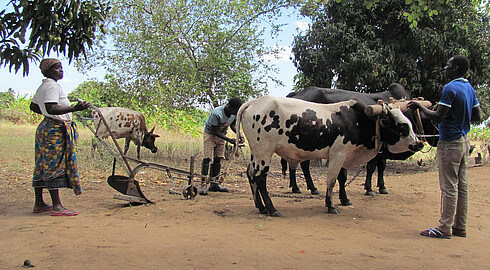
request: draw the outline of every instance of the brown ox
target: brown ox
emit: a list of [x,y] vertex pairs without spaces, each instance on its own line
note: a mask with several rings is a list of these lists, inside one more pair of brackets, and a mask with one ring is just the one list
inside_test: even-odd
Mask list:
[[[105,107],[99,109],[107,123],[111,132],[116,139],[125,138],[125,144],[124,153],[126,156],[131,140],[137,145],[137,158],[140,159],[140,149],[141,145],[149,149],[153,153],[157,153],[157,148],[155,145],[155,139],[160,135],[153,134],[154,128],[148,132],[147,130],[144,116],[139,112],[125,108],[119,107]],[[96,130],[96,134],[102,138],[106,138],[109,137],[109,133],[106,127],[98,116],[98,113],[94,111],[93,115],[95,118],[94,123]]]

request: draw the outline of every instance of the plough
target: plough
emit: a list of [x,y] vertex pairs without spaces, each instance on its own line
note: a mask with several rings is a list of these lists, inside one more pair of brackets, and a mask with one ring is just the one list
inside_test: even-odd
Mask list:
[[[154,203],[145,197],[140,188],[139,183],[135,178],[136,174],[142,170],[148,168],[156,169],[161,171],[165,171],[169,177],[173,180],[172,173],[185,176],[187,179],[187,184],[181,193],[175,190],[173,185],[169,191],[172,194],[181,194],[187,199],[193,199],[197,194],[197,188],[194,183],[204,181],[208,182],[213,179],[209,177],[194,173],[194,155],[190,159],[190,166],[188,171],[152,162],[143,161],[124,155],[122,150],[109,127],[108,123],[98,108],[92,105],[91,108],[98,113],[101,120],[103,120],[99,122],[105,126],[115,146],[114,147],[98,136],[96,131],[88,122],[92,118],[85,118],[76,112],[75,114],[82,122],[95,136],[114,158],[112,175],[108,177],[107,181],[110,186],[122,194],[115,194],[113,198],[141,204]],[[128,176],[120,175],[115,175],[116,162],[127,172]],[[130,165],[129,161],[133,162],[138,164],[134,168]],[[200,179],[195,181],[194,178]]]

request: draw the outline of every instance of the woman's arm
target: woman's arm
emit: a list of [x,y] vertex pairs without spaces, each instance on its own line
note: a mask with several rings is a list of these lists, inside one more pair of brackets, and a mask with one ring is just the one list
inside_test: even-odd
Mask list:
[[66,106],[60,105],[57,103],[45,103],[46,110],[48,114],[55,115],[59,115],[72,112],[81,111],[86,109],[90,107],[91,103],[84,101],[80,101],[74,106]]
[[38,104],[31,102],[30,105],[30,110],[38,114],[42,114],[42,113]]

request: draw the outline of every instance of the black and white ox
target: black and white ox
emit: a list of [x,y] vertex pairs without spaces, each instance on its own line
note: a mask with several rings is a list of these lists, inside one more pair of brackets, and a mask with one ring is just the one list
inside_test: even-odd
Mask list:
[[[140,159],[140,147],[142,146],[149,149],[152,153],[156,153],[158,149],[155,145],[155,139],[160,135],[153,134],[154,128],[148,132],[145,121],[145,117],[139,112],[129,109],[121,107],[104,107],[99,109],[107,123],[115,139],[125,138],[124,156],[128,152],[131,140],[137,147],[137,158]],[[110,135],[106,127],[101,120],[96,111],[92,113],[95,118],[94,123],[96,130],[96,134],[102,138],[108,138]]]
[[[309,87],[297,92],[292,92],[286,96],[289,97],[324,104],[330,104],[351,99],[355,99],[361,101],[367,105],[375,105],[379,99],[389,103],[390,97],[399,100],[410,100],[409,96],[402,85],[394,83],[390,85],[386,91],[374,93],[363,93],[338,89],[323,88],[315,87]],[[402,153],[391,153],[386,147],[382,146],[379,154],[367,163],[366,168],[367,168],[365,184],[366,195],[376,196],[376,194],[372,189],[372,176],[377,167],[378,171],[378,179],[377,183],[380,193],[384,194],[388,193],[384,183],[384,171],[386,167],[386,160],[404,160],[413,155],[415,152],[409,151]],[[415,111],[409,110],[403,113],[411,122],[418,135],[429,136],[424,139],[432,146],[436,146],[438,141],[438,132],[437,128],[426,115],[421,112],[419,114]],[[345,189],[345,185],[347,178],[347,170],[343,168],[340,172],[338,177],[339,183],[339,198],[342,205],[350,205],[352,204],[348,198]],[[313,183],[309,168],[310,161],[308,160],[300,164],[305,177],[307,188],[311,193],[316,195],[320,193]],[[290,183],[293,193],[299,193],[301,192],[297,185],[295,175],[296,169],[290,167]],[[284,175],[287,168],[287,161],[281,158],[282,170]]]
[[337,209],[332,205],[331,198],[336,179],[342,167],[349,168],[363,164],[375,157],[382,143],[387,144],[391,152],[396,153],[412,150],[417,151],[419,146],[410,121],[397,109],[386,108],[381,121],[374,117],[369,117],[364,113],[365,105],[360,102],[353,100],[331,104],[319,104],[291,98],[264,96],[242,105],[237,115],[237,128],[241,125],[250,147],[251,157],[247,170],[247,174],[252,189],[255,205],[261,213],[276,216],[281,215],[274,207],[266,188],[266,178],[270,167],[271,157],[275,153],[287,160],[291,167],[295,167],[302,161],[312,159],[327,159],[327,189],[325,202],[329,213],[338,214]]

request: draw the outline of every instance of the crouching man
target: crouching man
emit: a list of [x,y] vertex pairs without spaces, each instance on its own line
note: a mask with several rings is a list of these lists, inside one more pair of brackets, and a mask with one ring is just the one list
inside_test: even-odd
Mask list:
[[[229,192],[227,188],[221,186],[217,181],[221,168],[221,161],[224,157],[224,150],[226,141],[232,144],[236,144],[235,139],[226,137],[228,126],[236,133],[236,115],[242,104],[242,100],[237,97],[232,97],[226,105],[219,106],[211,111],[209,116],[206,121],[203,136],[204,149],[201,172],[203,176],[209,175],[211,178],[209,189],[207,187],[205,178],[202,179],[202,183],[199,192],[200,195],[206,195],[210,192]],[[241,134],[239,134],[240,141],[243,141]],[[214,159],[211,165],[211,159]]]

